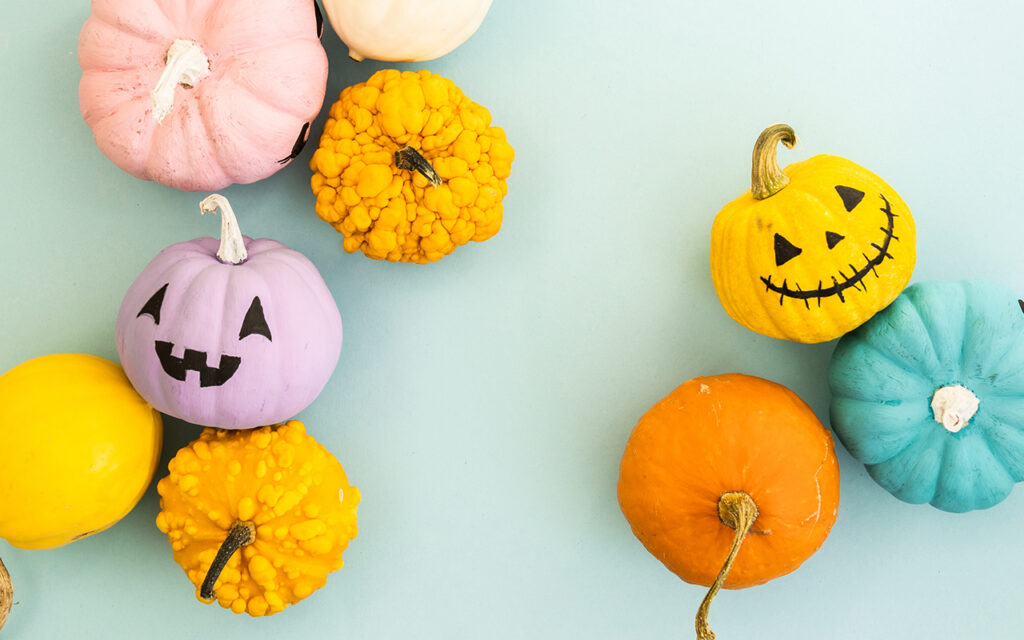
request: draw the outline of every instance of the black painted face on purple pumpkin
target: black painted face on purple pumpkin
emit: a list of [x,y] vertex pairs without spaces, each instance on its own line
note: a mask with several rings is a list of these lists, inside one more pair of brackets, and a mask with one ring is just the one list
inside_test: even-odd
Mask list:
[[[785,277],[780,285],[773,275],[759,277],[768,292],[778,293],[780,306],[788,298],[802,301],[809,309],[811,300],[816,300],[819,307],[823,298],[835,297],[841,302],[845,302],[850,288],[860,291],[867,291],[866,275],[871,274],[878,278],[877,268],[887,259],[893,258],[889,251],[892,242],[900,240],[894,233],[896,215],[892,210],[888,199],[879,192],[880,206],[876,209],[885,216],[877,219],[884,223],[876,229],[882,234],[871,240],[853,238],[845,244],[853,244],[841,260],[847,263],[835,272],[816,279],[816,284],[795,281],[791,284]],[[872,220],[856,218],[857,222],[844,234],[834,230],[823,229],[823,236],[807,238],[810,242],[820,243],[831,252],[848,240],[847,236],[854,232],[860,237],[862,231],[871,231]],[[780,267],[801,255],[805,247],[779,233],[775,233],[773,240],[776,267]],[[865,198],[865,192],[848,186],[836,185],[834,189],[847,213],[853,214]],[[877,215],[871,207],[861,207],[866,209],[865,216]],[[799,243],[806,246],[802,238]]]
[[[189,371],[197,371],[200,387],[219,387],[232,378],[241,365],[241,357],[221,353],[217,367],[209,365],[207,352],[185,347],[182,357],[173,356],[174,343],[155,339],[155,351],[164,372],[173,379],[185,382]],[[241,323],[238,335],[239,342],[251,336],[261,336],[272,343],[272,337],[259,296],[254,296]],[[160,323],[164,298],[170,283],[166,283],[155,292],[142,307],[136,317],[149,316],[157,327]]]

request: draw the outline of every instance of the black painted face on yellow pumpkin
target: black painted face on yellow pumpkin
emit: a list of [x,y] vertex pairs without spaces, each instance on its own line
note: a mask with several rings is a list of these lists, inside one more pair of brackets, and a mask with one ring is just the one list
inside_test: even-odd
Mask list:
[[779,144],[792,148],[797,138],[791,126],[779,123],[764,129],[754,146],[750,190],[723,207],[716,216],[712,228],[709,260],[716,293],[726,312],[739,323],[763,335],[809,343],[828,341],[851,331],[894,300],[910,279],[916,258],[916,236],[913,216],[897,192],[877,175],[845,158],[823,153],[780,169],[775,154]]
[[[788,299],[800,301],[807,307],[815,300],[819,307],[824,299],[834,297],[845,303],[852,290],[867,292],[869,275],[876,279],[884,261],[893,259],[890,249],[893,242],[898,242],[899,238],[894,232],[898,214],[894,213],[888,199],[880,192],[869,198],[863,190],[843,185],[835,185],[836,198],[851,217],[852,225],[846,225],[842,232],[826,227],[820,230],[818,236],[802,234],[800,238],[791,239],[776,231],[773,238],[775,266],[780,267],[800,258],[808,241],[820,245],[815,253],[820,256],[823,249],[833,253],[843,243],[843,261],[847,264],[809,281],[804,273],[791,282],[789,278],[773,274],[759,277],[767,292],[778,294],[780,306]],[[866,229],[873,232],[873,237],[856,237]],[[831,256],[824,264],[834,263],[837,256]],[[877,230],[871,229],[873,224],[878,224]]]

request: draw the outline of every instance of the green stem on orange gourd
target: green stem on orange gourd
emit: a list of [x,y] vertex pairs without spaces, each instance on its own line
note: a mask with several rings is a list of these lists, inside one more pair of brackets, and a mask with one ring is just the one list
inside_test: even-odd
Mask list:
[[224,263],[237,265],[245,261],[248,256],[242,235],[232,208],[226,198],[219,194],[212,194],[201,201],[200,206],[201,214],[214,213],[219,209],[221,214],[221,230],[220,245],[216,255]]
[[12,607],[13,601],[13,584],[9,574],[1,558],[0,560],[0,630],[4,627]]
[[741,491],[724,493],[720,498],[718,504],[719,517],[722,523],[736,531],[729,552],[717,577],[699,607],[695,623],[697,636],[697,640],[715,640],[715,634],[709,629],[708,618],[710,604],[722,586],[728,575],[744,540],[758,515],[757,506],[749,494]]
[[778,144],[782,143],[788,148],[793,148],[797,141],[795,131],[787,124],[774,124],[765,129],[761,134],[755,144],[753,152],[752,181],[751,193],[755,199],[760,200],[770,197],[788,185],[790,180],[778,165],[776,154]]
[[397,168],[403,170],[413,170],[417,171],[421,174],[432,184],[436,187],[441,185],[442,181],[440,177],[426,158],[417,150],[410,146],[406,146],[394,153],[395,160]]
[[200,589],[200,597],[206,601],[212,601],[215,596],[215,584],[230,558],[241,548],[253,543],[256,539],[256,528],[254,523],[250,521],[238,521],[234,525],[221,545],[205,577]]

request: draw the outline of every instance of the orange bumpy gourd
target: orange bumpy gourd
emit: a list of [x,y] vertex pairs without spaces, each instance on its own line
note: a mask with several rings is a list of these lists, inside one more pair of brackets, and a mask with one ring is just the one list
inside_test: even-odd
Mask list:
[[491,125],[490,111],[467,98],[452,81],[425,70],[417,72],[382,69],[365,82],[346,88],[332,106],[317,150],[310,160],[316,213],[345,235],[343,249],[379,259],[420,263],[435,262],[471,240],[484,241],[498,232],[502,222],[502,204],[514,154],[502,129]]
[[197,588],[197,597],[204,602],[218,601],[222,607],[256,616],[271,615],[304,598],[325,584],[327,574],[342,567],[342,553],[357,533],[356,512],[361,493],[349,483],[343,469],[333,455],[306,433],[301,421],[242,431],[205,429],[197,440],[180,450],[169,464],[170,474],[158,483],[162,509],[155,523],[168,537],[176,560]]
[[719,587],[742,588],[762,583],[795,570],[822,545],[836,519],[839,494],[839,470],[831,437],[810,409],[797,395],[779,384],[750,376],[731,374],[689,380],[645,413],[630,436],[621,464],[618,488],[619,503],[635,534],[646,548],[684,581],[712,587],[698,615],[698,638],[714,638],[707,626],[707,608]]

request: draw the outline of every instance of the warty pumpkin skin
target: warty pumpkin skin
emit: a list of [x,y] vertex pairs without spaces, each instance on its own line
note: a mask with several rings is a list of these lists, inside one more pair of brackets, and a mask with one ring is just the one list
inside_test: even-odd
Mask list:
[[1002,285],[978,280],[955,282],[925,282],[912,285],[887,308],[838,342],[827,373],[832,394],[831,419],[833,430],[852,455],[865,464],[872,478],[896,497],[911,504],[928,503],[945,511],[960,512],[991,507],[1004,499],[1016,483],[1024,480],[1024,314],[1018,296]]
[[839,469],[831,436],[809,408],[795,393],[776,383],[739,373],[690,379],[645,413],[631,434],[621,462],[618,489],[619,504],[635,535],[654,556],[686,582],[707,586],[714,582],[736,532],[720,520],[719,502],[724,493],[746,492],[757,506],[757,516],[723,585],[733,589],[755,586],[795,570],[822,545],[836,519],[839,496]]
[[349,57],[358,61],[368,58],[385,61],[403,61],[407,62],[432,60],[448,53],[467,40],[478,29],[491,5],[492,0],[376,0],[369,2],[362,0],[324,0],[324,8],[331,24],[338,35],[349,47]]
[[316,213],[345,236],[343,247],[348,252],[361,251],[369,257],[394,261],[425,263],[439,260],[469,241],[484,241],[499,231],[514,152],[501,128],[492,125],[489,110],[469,100],[452,81],[425,70],[417,72],[382,69],[365,82],[346,88],[332,106],[317,149],[310,161]]
[[810,343],[832,340],[857,327],[895,299],[911,277],[916,258],[916,230],[908,207],[896,192],[879,177],[847,159],[822,154],[779,170],[774,153],[779,141],[792,147],[796,136],[787,125],[775,125],[764,132],[755,147],[751,190],[724,207],[716,216],[711,232],[710,269],[716,292],[728,315],[747,328],[771,337]]
[[[256,616],[271,615],[304,598],[325,584],[328,573],[342,568],[342,553],[357,534],[357,507],[362,495],[348,481],[343,469],[333,455],[306,433],[302,422],[294,421],[240,432],[205,428],[198,440],[181,449],[169,463],[169,475],[158,482],[161,510],[156,520],[157,527],[169,537],[175,561],[182,566],[202,602],[216,602],[234,612]],[[237,538],[231,550],[225,542],[231,535]],[[211,576],[211,565],[222,567]]]
[[77,53],[83,73],[79,87],[80,110],[103,154],[132,176],[188,191],[213,191],[234,183],[250,183],[270,176],[286,165],[301,149],[324,100],[328,68],[326,53],[318,40],[323,22],[314,0],[92,0],[92,12],[81,30]]

